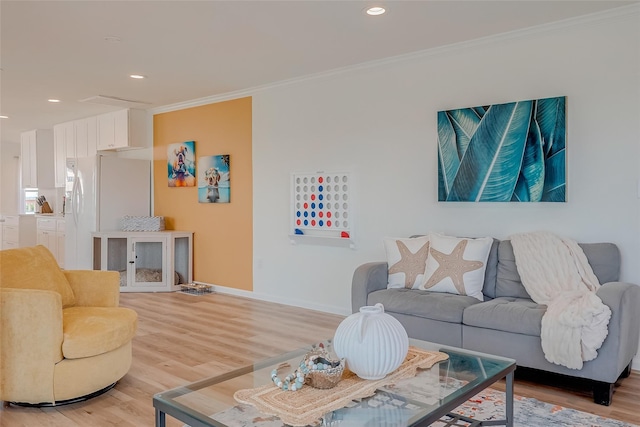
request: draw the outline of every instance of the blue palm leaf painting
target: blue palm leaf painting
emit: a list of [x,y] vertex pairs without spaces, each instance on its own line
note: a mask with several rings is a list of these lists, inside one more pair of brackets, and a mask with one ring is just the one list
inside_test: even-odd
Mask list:
[[566,97],[557,97],[444,111],[438,112],[438,201],[449,201],[566,202],[566,131],[565,127]]
[[452,125],[449,118],[445,112],[438,112],[438,167],[440,192],[444,194],[448,194],[458,169],[460,162],[456,141],[456,136]]
[[545,163],[543,147],[543,143],[539,126],[535,120],[535,111],[530,124],[530,125],[519,177],[511,201],[531,201],[536,202],[542,200],[545,178]]
[[474,110],[469,108],[470,109],[461,109],[448,111],[447,115],[453,127],[455,134],[457,151],[460,159],[463,157],[471,139],[475,132],[480,122],[481,117]]

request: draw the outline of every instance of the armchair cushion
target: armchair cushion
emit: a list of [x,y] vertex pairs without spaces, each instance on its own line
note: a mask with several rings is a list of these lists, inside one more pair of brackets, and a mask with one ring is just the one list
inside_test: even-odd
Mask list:
[[135,334],[137,326],[137,315],[135,311],[120,307],[71,307],[63,310],[63,336],[62,351],[65,359],[76,359],[94,356],[112,351],[130,342]]
[[39,245],[38,246],[0,251],[0,287],[19,289],[32,289],[54,291],[61,295],[63,308],[75,305],[75,297],[72,289],[64,274],[51,253],[46,247]]
[[75,306],[96,307],[117,307],[119,303],[120,290],[119,283],[119,273],[115,271],[91,270],[64,270],[64,273],[72,289],[75,296]]

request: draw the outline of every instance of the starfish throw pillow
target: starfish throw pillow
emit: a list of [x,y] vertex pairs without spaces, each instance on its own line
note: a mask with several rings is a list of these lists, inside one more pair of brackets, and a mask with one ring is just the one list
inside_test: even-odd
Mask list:
[[427,259],[429,252],[429,236],[422,236],[413,238],[388,238],[384,239],[384,243],[387,257],[388,269],[388,288],[417,288],[424,280]]
[[443,292],[471,296],[483,302],[484,298],[482,293],[486,264],[493,241],[491,237],[474,239],[453,237],[434,234],[430,234],[430,244],[431,244],[424,281],[418,288],[435,292]]

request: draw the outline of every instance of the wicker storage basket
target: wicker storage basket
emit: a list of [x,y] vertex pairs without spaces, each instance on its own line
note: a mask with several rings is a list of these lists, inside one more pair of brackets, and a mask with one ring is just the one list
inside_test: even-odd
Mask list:
[[330,362],[337,363],[340,365],[319,371],[312,371],[307,375],[305,383],[306,384],[319,389],[329,389],[335,387],[342,378],[345,367],[344,360],[331,360],[329,354],[323,350],[318,350],[308,353],[305,357],[306,361],[311,355],[316,355]]
[[163,231],[165,228],[165,224],[164,217],[158,216],[151,217],[133,216],[124,216],[120,222],[120,226],[122,231]]

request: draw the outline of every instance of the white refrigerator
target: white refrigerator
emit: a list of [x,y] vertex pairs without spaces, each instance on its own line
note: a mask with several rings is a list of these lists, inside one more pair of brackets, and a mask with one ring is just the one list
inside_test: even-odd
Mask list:
[[97,231],[110,231],[119,230],[120,219],[125,216],[150,216],[151,161],[99,155],[92,157],[67,159],[67,178],[65,206],[65,269],[93,269],[93,240],[91,233]]

